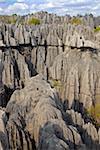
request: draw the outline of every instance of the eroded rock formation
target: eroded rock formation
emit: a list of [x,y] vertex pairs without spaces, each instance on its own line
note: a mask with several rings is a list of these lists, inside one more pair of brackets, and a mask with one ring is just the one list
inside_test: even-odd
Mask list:
[[[41,24],[36,26],[22,25],[18,23],[11,25],[1,23],[0,26],[0,107],[6,107],[0,110],[1,129],[0,130],[0,148],[4,150],[37,150],[87,150],[94,149],[99,150],[100,148],[100,124],[97,124],[89,115],[87,111],[96,105],[100,106],[100,36],[100,32],[96,33],[92,30],[96,23],[93,20],[93,16],[83,18],[87,25],[73,25],[69,23],[70,17],[59,17],[55,15],[50,15],[46,13],[39,13],[34,16],[42,20]],[[33,16],[24,16],[26,20]],[[4,138],[6,139],[4,144]]]
[[[9,114],[9,119],[6,126],[7,130],[9,134],[8,136],[11,149],[25,149],[27,146],[27,149],[35,149],[35,144],[38,149],[42,150],[47,149],[47,150],[56,149],[77,149],[84,148],[84,145],[82,140],[84,139],[86,145],[85,146],[87,150],[89,146],[91,149],[94,145],[95,148],[95,141],[97,142],[98,149],[99,147],[99,143],[98,134],[95,128],[92,124],[85,124],[82,120],[81,118],[77,117],[76,121],[72,118],[74,122],[74,124],[77,124],[77,122],[82,129],[80,129],[76,126],[77,127],[71,125],[70,117],[63,111],[63,107],[57,94],[55,90],[50,87],[49,83],[46,82],[42,76],[37,75],[37,76],[32,78],[28,81],[26,86],[24,89],[20,90],[16,90],[13,94],[6,108],[6,113]],[[94,143],[92,143],[92,141],[87,142],[87,139],[88,141],[90,136]],[[67,122],[66,123],[65,118],[67,118]],[[76,116],[79,116],[78,112]],[[81,131],[82,133],[83,134],[79,134]],[[67,124],[68,120],[70,122]],[[88,127],[92,127],[90,128],[88,130]],[[87,130],[83,132],[82,132],[83,130]],[[94,131],[91,133],[92,129]],[[92,138],[97,137],[94,139]]]
[[[69,107],[75,107],[75,108],[77,110],[84,108],[83,107],[88,108],[92,106],[91,105],[98,103],[99,103],[100,91],[100,68],[99,64],[100,62],[99,52],[98,51],[94,51],[93,53],[93,49],[87,48],[79,49],[76,48],[72,49],[66,49],[66,51],[57,56],[51,68],[50,69],[50,78],[54,80],[53,81],[57,80],[57,83],[59,80],[61,85],[60,86],[58,82],[58,91],[60,91],[63,100],[68,101],[69,105]],[[79,101],[80,105],[78,103]],[[76,107],[80,107],[78,108],[76,108]],[[80,110],[81,112],[83,111],[81,110]]]

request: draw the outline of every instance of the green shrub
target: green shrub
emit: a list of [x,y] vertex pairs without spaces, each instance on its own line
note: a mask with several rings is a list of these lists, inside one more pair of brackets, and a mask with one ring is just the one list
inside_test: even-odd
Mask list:
[[78,25],[82,24],[82,20],[78,18],[72,18],[70,22],[72,24]]
[[100,126],[100,104],[96,104],[96,105],[91,107],[88,111],[88,113],[94,120],[96,124]]
[[17,17],[15,16],[8,16],[4,15],[6,16],[0,16],[0,21],[5,23],[8,24],[15,24],[17,20]]
[[31,18],[30,20],[29,18],[28,24],[31,25],[39,25],[40,24],[40,20],[36,18]]
[[55,79],[53,80],[52,81],[52,86],[55,88],[61,88],[62,86],[62,84],[60,80]]
[[15,24],[17,20],[14,18],[9,18],[8,20],[8,24]]
[[16,17],[17,15],[18,14],[13,14],[11,15]]
[[99,26],[95,28],[94,31],[95,32],[100,32],[100,26]]

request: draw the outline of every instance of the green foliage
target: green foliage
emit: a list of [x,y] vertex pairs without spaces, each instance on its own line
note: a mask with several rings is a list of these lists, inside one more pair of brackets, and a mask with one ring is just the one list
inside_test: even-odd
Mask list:
[[13,17],[8,19],[8,24],[15,24],[16,23],[16,19]]
[[12,14],[12,16],[17,16],[17,14]]
[[95,28],[94,31],[95,32],[100,32],[100,26],[99,26]]
[[55,79],[53,80],[52,81],[52,86],[55,88],[61,88],[62,86],[62,84],[60,80]]
[[78,25],[82,24],[82,20],[78,18],[72,18],[70,22],[72,24]]
[[28,24],[31,25],[39,25],[40,24],[40,20],[36,18],[31,18],[30,20],[29,18]]
[[15,16],[8,16],[4,15],[6,16],[0,16],[0,21],[5,23],[8,24],[15,24],[17,19],[17,17]]
[[88,113],[94,120],[97,126],[98,124],[100,127],[100,104],[96,104],[96,105],[91,107],[88,111]]

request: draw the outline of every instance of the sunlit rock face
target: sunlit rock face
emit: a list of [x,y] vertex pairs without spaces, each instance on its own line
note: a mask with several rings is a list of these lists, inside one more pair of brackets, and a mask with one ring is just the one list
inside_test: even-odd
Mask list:
[[[76,102],[75,106],[76,105],[78,101],[81,104],[83,104],[83,107],[88,108],[95,103],[99,103],[100,89],[100,67],[99,65],[100,61],[100,57],[98,52],[96,53],[90,50],[92,49],[88,48],[82,49],[77,49],[76,48],[72,49],[69,49],[57,56],[51,68],[50,69],[50,77],[54,80],[60,81],[60,87],[58,84],[58,91],[60,91],[61,96],[63,100],[68,101],[70,107],[74,107],[74,103]],[[80,106],[78,106],[80,110]]]

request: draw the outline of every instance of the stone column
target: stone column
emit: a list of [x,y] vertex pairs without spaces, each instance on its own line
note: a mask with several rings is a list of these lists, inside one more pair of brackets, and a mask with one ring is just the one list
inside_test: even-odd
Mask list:
[[4,107],[2,106],[6,105],[4,104],[5,102],[5,97],[4,99],[5,95],[5,91],[2,81],[2,76],[3,68],[2,55],[2,51],[0,49],[0,106]]
[[0,49],[0,88],[1,88],[3,84],[2,83],[2,75],[3,69],[2,56],[2,51]]

